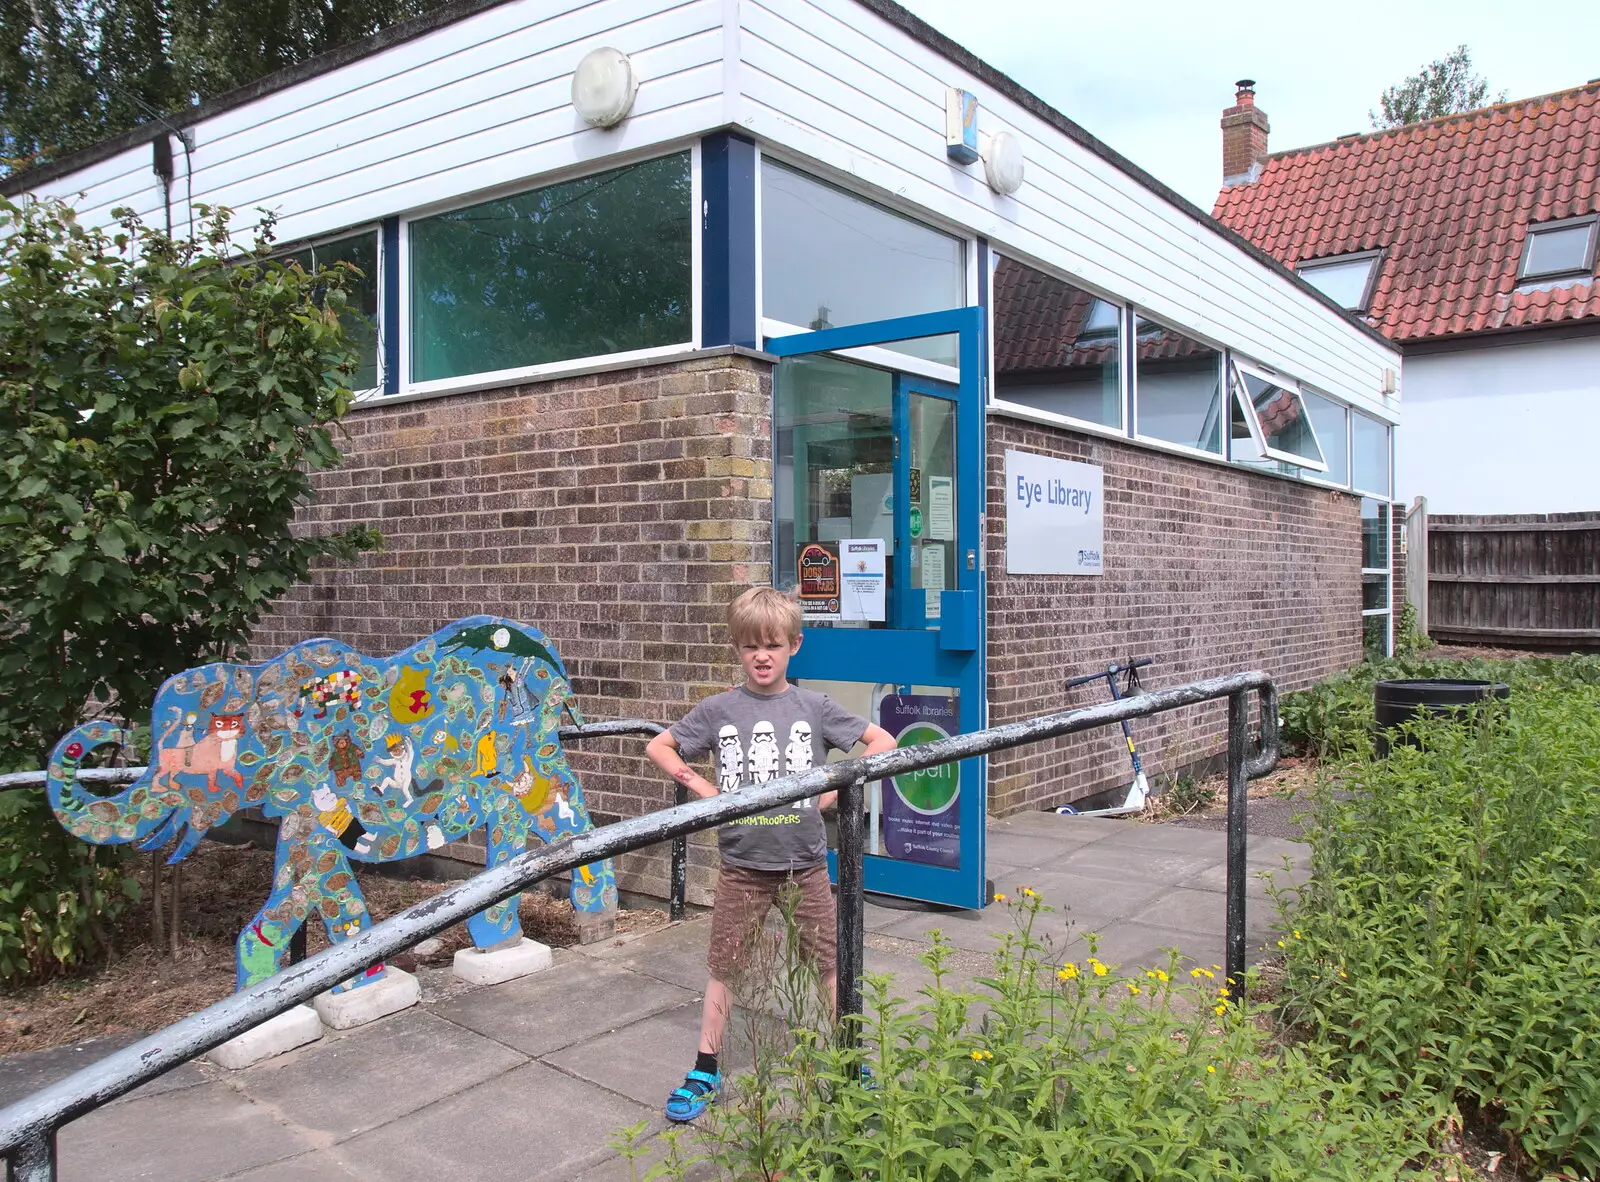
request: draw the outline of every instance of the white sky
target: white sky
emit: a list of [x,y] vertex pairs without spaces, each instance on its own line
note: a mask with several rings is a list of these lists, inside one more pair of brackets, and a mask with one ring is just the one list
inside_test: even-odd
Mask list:
[[1279,0],[1230,7],[1179,0],[1148,0],[1131,7],[1066,0],[900,0],[912,11],[1209,212],[1221,181],[1220,111],[1233,103],[1235,79],[1255,78],[1258,104],[1271,120],[1270,149],[1276,151],[1331,140],[1345,133],[1366,131],[1382,90],[1466,42],[1476,71],[1514,100],[1568,88],[1600,76],[1600,4],[1515,5],[1499,0],[1397,0],[1371,7]]

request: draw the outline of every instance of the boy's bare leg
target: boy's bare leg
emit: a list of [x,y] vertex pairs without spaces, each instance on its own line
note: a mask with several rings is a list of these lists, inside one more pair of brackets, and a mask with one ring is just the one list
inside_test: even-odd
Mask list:
[[707,984],[703,1006],[701,1035],[699,1048],[700,1052],[713,1055],[720,1054],[727,1024],[734,1002],[731,990],[721,982],[712,977]]
[[838,981],[837,972],[827,974],[823,982],[825,995],[833,1015],[837,1017],[838,1007]]

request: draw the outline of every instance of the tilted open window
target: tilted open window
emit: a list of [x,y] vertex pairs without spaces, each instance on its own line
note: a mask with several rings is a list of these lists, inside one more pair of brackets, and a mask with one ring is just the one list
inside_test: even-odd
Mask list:
[[1263,371],[1236,361],[1231,364],[1231,382],[1234,402],[1231,437],[1234,458],[1249,462],[1260,460],[1277,461],[1317,472],[1326,472],[1329,468],[1299,388]]
[[1596,255],[1596,241],[1600,231],[1596,218],[1592,215],[1529,226],[1518,279],[1525,281],[1555,279],[1564,277],[1581,278],[1594,274]]

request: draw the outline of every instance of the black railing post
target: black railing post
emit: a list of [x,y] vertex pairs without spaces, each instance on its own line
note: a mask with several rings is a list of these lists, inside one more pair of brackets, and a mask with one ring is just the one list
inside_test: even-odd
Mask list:
[[56,1182],[57,1177],[56,1160],[56,1130],[50,1129],[19,1143],[8,1160],[7,1175],[8,1182]]
[[[669,913],[670,920],[679,921],[684,918],[685,910],[688,838],[685,833],[674,838],[671,843]],[[689,798],[689,792],[683,784],[675,784],[675,805],[685,804]]]
[[1243,689],[1228,695],[1226,909],[1225,942],[1225,971],[1231,988],[1240,989],[1244,982],[1245,960],[1247,808],[1246,760],[1248,745],[1248,699]]
[[291,965],[303,962],[307,955],[307,928],[311,916],[307,916],[307,922],[302,923],[294,932],[290,938],[288,949],[287,963]]
[[858,1036],[858,1022],[852,1021],[862,1013],[861,979],[864,972],[864,834],[865,780],[857,779],[842,785],[838,792],[837,915],[838,958],[837,1008],[842,1038],[852,1045]]

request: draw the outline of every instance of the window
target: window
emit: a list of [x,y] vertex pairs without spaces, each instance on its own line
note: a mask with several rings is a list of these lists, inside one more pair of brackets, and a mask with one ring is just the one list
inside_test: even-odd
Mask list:
[[1276,461],[1298,468],[1321,472],[1328,468],[1300,391],[1263,371],[1236,362],[1232,367],[1233,406],[1230,436],[1233,458],[1249,463]]
[[1006,402],[1120,430],[1123,426],[1122,353],[1122,310],[1118,305],[1010,258],[997,260],[993,278],[994,344],[997,398]]
[[1362,529],[1362,609],[1364,646],[1369,657],[1379,658],[1390,654],[1390,621],[1392,584],[1390,554],[1391,528],[1391,507],[1387,502],[1363,497],[1360,508]]
[[1349,483],[1349,411],[1345,406],[1310,390],[1302,389],[1302,396],[1327,463],[1325,480],[1346,487]]
[[319,243],[289,247],[275,256],[286,262],[297,262],[308,271],[329,267],[341,262],[350,264],[358,273],[349,276],[346,289],[346,308],[340,319],[347,340],[357,347],[357,368],[349,378],[350,389],[358,392],[375,390],[378,386],[378,334],[379,252],[377,231],[369,231]]
[[1352,411],[1352,487],[1356,490],[1388,499],[1390,492],[1390,450],[1388,425],[1359,412]]
[[[761,168],[762,315],[765,335],[844,326],[966,306],[966,242],[765,159]],[[897,346],[901,351],[950,366],[957,363],[952,339],[927,339]]]
[[1222,451],[1222,352],[1151,319],[1136,315],[1135,370],[1135,418],[1137,435],[1221,455]]
[[686,152],[419,219],[410,224],[410,377],[419,382],[690,343],[693,332],[691,165]]
[[1365,311],[1369,306],[1380,268],[1382,251],[1369,251],[1300,263],[1295,270],[1302,278],[1345,308],[1354,311]]
[[1592,275],[1595,268],[1597,219],[1593,216],[1558,221],[1529,227],[1525,244],[1519,278],[1527,280]]

